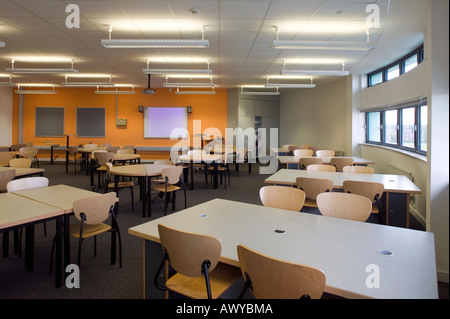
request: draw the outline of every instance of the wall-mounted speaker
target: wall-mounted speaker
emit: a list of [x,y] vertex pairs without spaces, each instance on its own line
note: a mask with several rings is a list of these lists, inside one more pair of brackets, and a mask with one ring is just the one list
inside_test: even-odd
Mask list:
[[192,113],[192,107],[191,106],[187,106],[187,113]]
[[142,105],[139,105],[138,107],[138,111],[141,113],[143,113],[144,110]]

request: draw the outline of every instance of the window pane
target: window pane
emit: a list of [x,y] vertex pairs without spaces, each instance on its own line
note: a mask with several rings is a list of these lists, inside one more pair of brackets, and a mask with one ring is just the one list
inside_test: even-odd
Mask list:
[[390,80],[395,78],[399,76],[400,76],[400,70],[399,65],[395,65],[387,70],[387,80]]
[[398,122],[398,111],[396,110],[385,111],[385,143],[397,145],[397,138],[398,132],[397,128]]
[[382,72],[380,72],[371,76],[370,77],[370,84],[371,86],[376,85],[383,82]]
[[380,135],[380,112],[370,112],[372,113],[368,113],[368,140],[372,142],[381,142]]
[[418,58],[417,53],[406,60],[405,61],[405,73],[415,68],[418,64]]
[[427,132],[428,116],[427,111],[428,113],[428,109],[427,105],[425,105],[420,107],[420,124],[419,137],[420,135],[419,144],[419,150],[422,151],[427,152]]
[[412,148],[416,147],[415,146],[415,108],[406,108],[401,110],[402,114],[402,138],[401,145],[405,147]]

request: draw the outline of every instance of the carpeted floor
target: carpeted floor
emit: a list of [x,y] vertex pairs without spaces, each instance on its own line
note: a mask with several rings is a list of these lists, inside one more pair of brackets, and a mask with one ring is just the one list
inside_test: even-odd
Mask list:
[[[64,286],[59,289],[54,288],[54,274],[49,274],[50,252],[54,233],[55,221],[47,222],[47,237],[43,233],[43,224],[36,225],[35,236],[35,259],[33,272],[26,272],[24,268],[24,259],[12,254],[12,235],[10,242],[10,253],[8,258],[0,257],[0,299],[142,299],[142,252],[143,240],[128,234],[129,228],[159,217],[163,216],[164,208],[162,199],[157,199],[152,209],[152,218],[143,218],[138,189],[135,185],[135,211],[131,213],[131,204],[129,190],[120,191],[119,222],[122,237],[123,253],[123,267],[110,264],[110,236],[106,234],[98,236],[97,245],[97,256],[93,257],[93,240],[87,240],[83,243],[81,272],[79,289],[70,289]],[[216,198],[228,199],[260,205],[259,190],[264,185],[264,179],[268,176],[258,174],[258,166],[254,164],[252,168],[252,173],[248,174],[247,165],[241,165],[239,177],[234,170],[231,177],[231,183],[225,190],[224,185],[219,185],[219,189],[212,189],[211,183],[206,189],[203,173],[195,174],[194,191],[187,190],[187,199],[188,207]],[[90,190],[91,186],[89,177],[83,171],[75,175],[71,166],[68,174],[65,173],[65,167],[60,161],[52,165],[48,162],[40,161],[40,167],[45,169],[44,176],[48,177],[51,185],[64,184]],[[71,260],[75,262],[77,251],[77,240],[71,239]],[[440,298],[448,298],[448,284],[440,284]],[[183,196],[181,192],[178,196],[176,210],[183,210]],[[420,224],[412,227],[420,229]]]

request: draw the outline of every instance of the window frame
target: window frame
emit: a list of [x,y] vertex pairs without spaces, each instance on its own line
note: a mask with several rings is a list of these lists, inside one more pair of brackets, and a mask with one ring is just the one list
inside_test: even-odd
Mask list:
[[[421,150],[421,135],[428,132],[422,132],[421,113],[421,108],[428,105],[427,101],[425,100],[420,102],[413,102],[409,105],[405,105],[400,107],[390,108],[379,110],[373,110],[365,112],[365,114],[366,144],[378,145],[390,148],[398,149],[420,154],[426,156],[428,152]],[[402,145],[403,137],[403,123],[402,112],[407,109],[414,109],[414,113],[415,117],[414,122],[414,147],[409,147]],[[386,134],[387,130],[386,125],[386,112],[395,109],[397,110],[397,144],[387,143],[386,140]],[[380,140],[381,142],[369,140],[369,133],[370,129],[369,116],[372,113],[379,113],[380,123]],[[427,122],[426,128],[428,128],[429,123]]]
[[[396,61],[392,63],[367,74],[367,86],[370,87],[378,85],[388,81],[388,70],[394,66],[399,64],[399,76],[390,80],[397,78],[406,73],[405,68],[405,61],[417,54],[417,62],[418,62],[416,67],[422,63],[424,59],[424,43],[417,48],[411,52]],[[372,84],[371,78],[376,75],[380,73],[382,74],[382,82],[376,84]]]

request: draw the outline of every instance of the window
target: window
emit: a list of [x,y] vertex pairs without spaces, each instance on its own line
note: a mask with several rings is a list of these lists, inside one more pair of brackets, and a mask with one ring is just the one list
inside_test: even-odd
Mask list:
[[391,80],[400,76],[410,71],[419,65],[423,61],[424,51],[423,43],[420,47],[415,50],[392,64],[388,65],[368,74],[368,85],[369,87]]
[[400,107],[392,107],[388,109],[380,111],[372,111],[366,113],[366,143],[382,145],[406,150],[426,155],[427,153],[427,138],[428,116],[428,109],[427,102],[422,102],[415,105],[412,101],[411,105],[407,105]]

